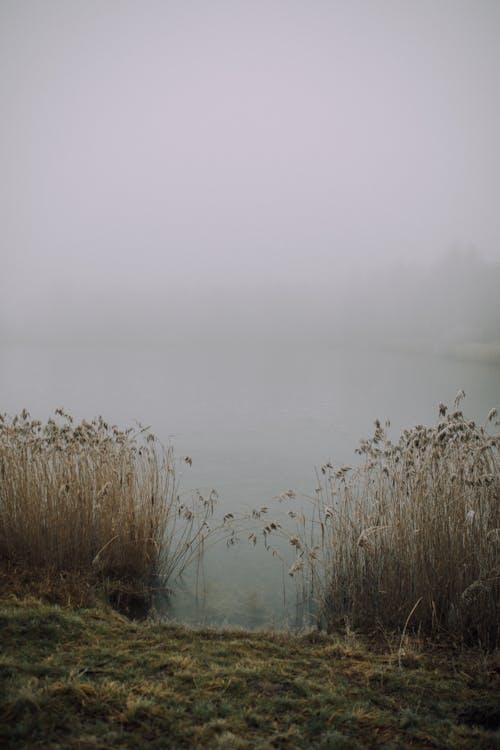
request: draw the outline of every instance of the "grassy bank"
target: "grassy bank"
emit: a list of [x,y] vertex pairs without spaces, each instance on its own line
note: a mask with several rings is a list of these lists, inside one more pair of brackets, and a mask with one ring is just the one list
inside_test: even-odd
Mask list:
[[7,748],[137,748],[231,748],[346,750],[365,747],[404,748],[500,748],[499,713],[495,708],[500,684],[498,655],[471,651],[459,653],[441,648],[405,643],[401,651],[399,642],[374,645],[357,639],[352,633],[338,637],[314,633],[303,637],[235,631],[195,631],[152,622],[137,624],[110,610],[60,608],[34,599],[3,598],[0,602],[0,746]]
[[[499,597],[498,548],[499,439],[464,418],[457,401],[451,415],[442,407],[438,425],[407,430],[394,445],[378,422],[373,438],[360,444],[364,463],[356,468],[322,466],[311,516],[289,509],[299,533],[291,535],[277,522],[267,521],[262,533],[268,549],[275,534],[285,535],[295,556],[290,570],[308,595],[314,596],[327,631],[301,635],[187,629],[151,619],[140,624],[126,619],[104,603],[148,590],[155,575],[167,581],[202,551],[207,517],[213,510],[213,497],[198,496],[198,509],[184,505],[178,497],[171,458],[146,432],[123,432],[99,419],[77,425],[62,411],[44,426],[24,414],[0,424],[0,748],[174,748],[355,750],[361,748],[500,748],[500,656],[498,650]],[[228,513],[221,521],[228,535],[235,516]],[[289,490],[280,501],[292,503],[295,494]],[[247,539],[257,542],[254,530]]]

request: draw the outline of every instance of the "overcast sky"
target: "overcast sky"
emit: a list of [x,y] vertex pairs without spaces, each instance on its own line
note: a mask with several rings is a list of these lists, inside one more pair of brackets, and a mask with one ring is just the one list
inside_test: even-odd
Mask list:
[[224,286],[236,294],[259,283],[309,288],[332,284],[346,269],[354,275],[385,263],[430,262],[455,244],[473,244],[486,259],[500,260],[500,3],[496,0],[307,0],[156,1],[152,0],[0,0],[0,311],[4,322],[52,319],[55,310],[70,319],[73,305],[81,311],[106,299],[140,312],[149,301],[189,299],[191,305]]

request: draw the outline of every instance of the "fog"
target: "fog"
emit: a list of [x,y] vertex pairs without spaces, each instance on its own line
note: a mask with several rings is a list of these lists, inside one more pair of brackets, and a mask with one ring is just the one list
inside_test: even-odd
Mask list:
[[256,341],[403,348],[500,359],[500,144],[500,4],[492,0],[337,2],[171,2],[2,0],[0,7],[0,254],[0,336],[3,343],[30,342],[116,343],[139,342],[244,345]]

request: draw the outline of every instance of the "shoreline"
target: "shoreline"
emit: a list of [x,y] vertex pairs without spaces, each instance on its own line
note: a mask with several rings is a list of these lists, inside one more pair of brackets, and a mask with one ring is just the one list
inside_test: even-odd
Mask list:
[[44,748],[200,748],[231,750],[311,748],[315,750],[406,747],[495,748],[500,740],[499,713],[495,708],[500,682],[499,653],[486,655],[473,648],[465,652],[449,644],[430,644],[383,634],[370,641],[349,631],[335,635],[312,633],[303,636],[235,630],[198,630],[151,621],[133,622],[109,609],[77,609],[44,604],[32,598],[18,599],[14,595],[0,598],[0,620],[3,633],[0,676],[0,737],[6,749],[26,748],[43,743]]

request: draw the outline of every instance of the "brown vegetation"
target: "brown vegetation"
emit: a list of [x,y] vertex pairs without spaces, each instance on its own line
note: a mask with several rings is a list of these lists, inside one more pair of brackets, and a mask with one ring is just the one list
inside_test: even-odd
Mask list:
[[164,449],[147,429],[123,430],[108,424],[101,417],[75,425],[71,417],[61,409],[45,425],[31,418],[26,411],[15,417],[0,416],[0,557],[9,569],[29,571],[41,581],[48,571],[55,578],[60,589],[77,575],[85,582],[114,582],[114,592],[125,586],[146,590],[155,576],[159,576],[166,581],[181,570],[199,550],[204,534],[204,520],[213,510],[213,496],[194,509],[181,503],[178,496],[172,450]]
[[[389,440],[386,429],[377,421],[373,438],[361,442],[358,452],[366,459],[361,468],[323,466],[315,504],[313,540],[303,532],[289,539],[298,555],[290,573],[307,575],[320,601],[320,617],[329,629],[346,620],[352,627],[412,628],[432,637],[443,631],[492,649],[498,643],[500,615],[500,511],[499,438],[465,418],[459,409],[460,393],[451,414],[446,417],[446,408],[440,404],[440,421],[433,427],[418,426],[404,432],[396,444]],[[494,409],[489,416],[491,422],[496,415]]]

